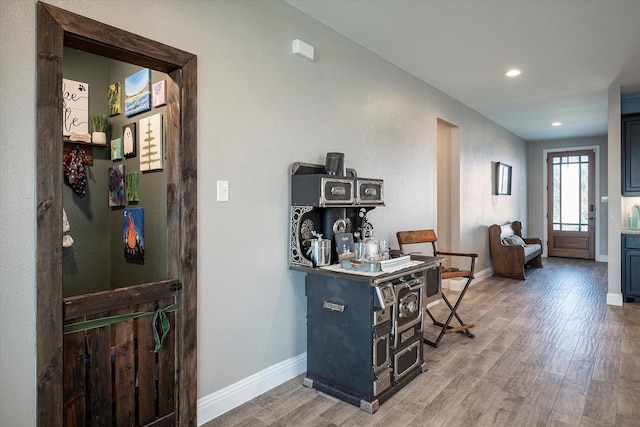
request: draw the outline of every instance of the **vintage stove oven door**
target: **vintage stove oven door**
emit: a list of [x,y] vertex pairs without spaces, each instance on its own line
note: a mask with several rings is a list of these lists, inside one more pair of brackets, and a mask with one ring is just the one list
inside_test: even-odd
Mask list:
[[414,326],[421,331],[422,313],[422,295],[424,284],[421,278],[414,278],[407,281],[401,281],[394,283],[394,287],[396,296],[396,302],[394,308],[394,319],[393,334],[395,338],[394,343],[394,347],[398,348],[401,344],[401,334]]
[[421,358],[422,344],[422,339],[417,339],[405,348],[399,351],[394,354],[394,364],[393,368],[394,380],[397,381],[410,372],[417,366],[421,364],[422,356]]
[[390,365],[390,347],[391,319],[390,314],[391,310],[387,309],[374,310],[373,337],[373,365],[372,367],[375,374],[389,367]]

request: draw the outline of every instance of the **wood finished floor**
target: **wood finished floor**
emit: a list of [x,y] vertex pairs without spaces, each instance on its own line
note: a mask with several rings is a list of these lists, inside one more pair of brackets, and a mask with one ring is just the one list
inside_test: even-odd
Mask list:
[[[302,375],[209,422],[205,426],[477,426],[640,426],[640,304],[627,304],[623,307],[608,306],[606,302],[607,284],[607,265],[603,263],[557,258],[545,258],[543,269],[528,270],[528,279],[524,281],[491,277],[470,287],[458,312],[466,323],[476,323],[474,340],[459,334],[446,335],[438,348],[424,347],[428,369],[381,406],[377,412],[371,415],[332,397],[302,386]],[[444,304],[439,304],[434,312],[443,313]],[[436,330],[427,326],[427,335]]]

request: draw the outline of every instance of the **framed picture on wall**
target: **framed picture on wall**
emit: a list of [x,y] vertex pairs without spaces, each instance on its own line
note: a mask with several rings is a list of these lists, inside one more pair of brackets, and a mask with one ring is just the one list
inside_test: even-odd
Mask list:
[[163,170],[163,118],[161,113],[157,114],[140,119],[138,126],[138,139],[140,146],[139,152],[140,166],[140,171],[144,171]]
[[109,168],[109,207],[120,207],[125,206],[125,187],[124,174],[125,169],[123,164],[118,164],[120,165],[113,166]]
[[139,171],[133,171],[135,172],[126,173],[125,177],[126,197],[127,202],[139,202]]
[[110,85],[108,91],[107,97],[108,101],[108,116],[114,116],[120,114],[122,111],[122,102],[121,98],[122,88],[121,90],[122,84],[121,82],[117,82]]
[[147,111],[151,110],[151,70],[145,68],[131,75],[125,79],[125,116],[128,117]]
[[112,139],[110,143],[111,149],[111,160],[114,161],[121,160],[122,158],[122,138],[115,138],[117,139]]
[[63,136],[70,136],[72,132],[84,135],[89,133],[89,84],[77,81],[67,79],[63,79],[62,84],[63,95],[62,93],[63,106],[62,110],[63,116]]
[[164,79],[153,84],[152,89],[152,101],[153,107],[158,107],[166,105],[166,82]]
[[136,156],[136,123],[134,122],[123,126],[122,134],[123,144],[123,153],[125,158],[131,158]]
[[132,259],[144,259],[144,208],[128,208],[124,210],[123,227],[124,253],[125,258]]
[[511,195],[512,177],[512,166],[497,161],[495,171],[495,195]]

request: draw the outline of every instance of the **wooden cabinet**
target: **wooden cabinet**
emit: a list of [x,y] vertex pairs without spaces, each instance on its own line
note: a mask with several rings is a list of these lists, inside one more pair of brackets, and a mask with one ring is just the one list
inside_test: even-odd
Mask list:
[[640,302],[640,234],[622,234],[622,292],[626,301],[631,302]]
[[640,113],[622,115],[621,137],[622,175],[622,196],[640,196]]

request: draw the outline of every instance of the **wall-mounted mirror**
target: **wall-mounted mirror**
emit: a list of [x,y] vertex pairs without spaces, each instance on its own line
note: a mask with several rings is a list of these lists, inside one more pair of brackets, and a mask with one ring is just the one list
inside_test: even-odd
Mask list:
[[511,195],[512,171],[512,166],[505,164],[497,161],[495,171],[495,195]]

